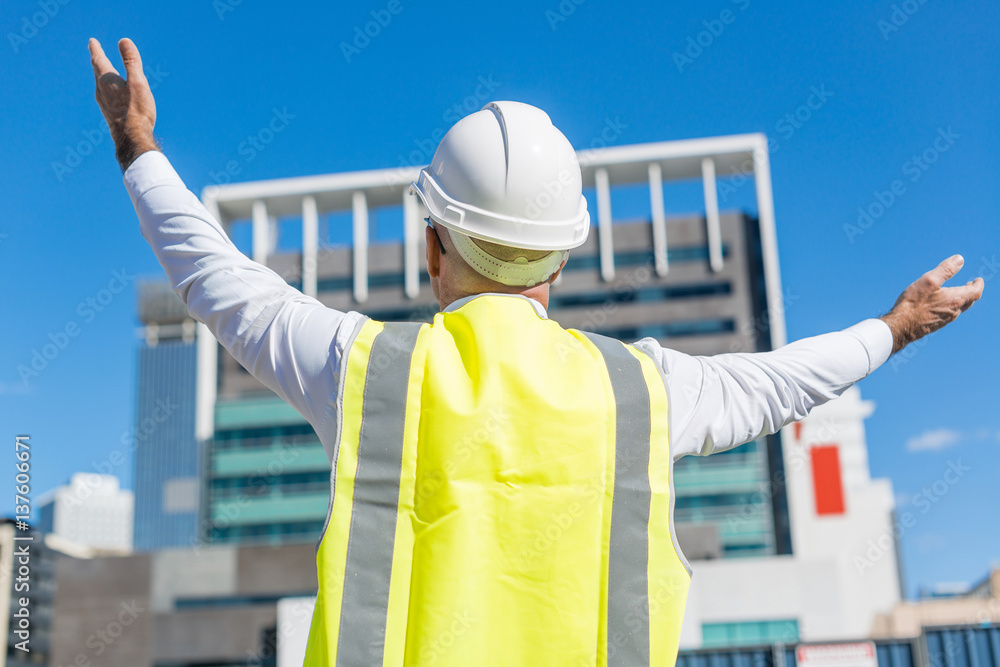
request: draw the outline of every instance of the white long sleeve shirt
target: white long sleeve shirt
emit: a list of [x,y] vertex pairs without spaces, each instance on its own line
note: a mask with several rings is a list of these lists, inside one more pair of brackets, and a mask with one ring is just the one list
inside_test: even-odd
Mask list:
[[[172,286],[194,319],[204,324],[238,362],[294,408],[314,427],[332,463],[336,438],[336,411],[341,363],[351,334],[363,314],[334,310],[290,286],[278,274],[241,253],[195,195],[189,191],[162,152],[150,151],[137,158],[124,173],[124,182],[139,217],[141,232],[153,249]],[[892,334],[884,321],[870,318],[842,331],[803,339],[771,352],[691,356],[661,346],[650,337],[634,343],[657,360],[668,392],[672,458],[722,451],[777,431],[788,423],[804,418],[813,407],[832,399],[885,362],[892,352]],[[542,317],[546,314],[540,303],[529,299]],[[446,310],[457,308],[462,301],[451,304]]]

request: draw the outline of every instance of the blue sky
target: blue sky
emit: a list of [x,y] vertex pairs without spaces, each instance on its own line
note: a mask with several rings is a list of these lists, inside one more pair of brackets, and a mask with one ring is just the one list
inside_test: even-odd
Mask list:
[[[1000,424],[997,345],[1000,238],[998,65],[1000,61],[1000,6],[983,0],[812,4],[729,0],[693,3],[611,3],[587,0],[452,6],[411,1],[332,4],[301,2],[286,6],[235,0],[142,4],[106,1],[98,8],[78,0],[13,1],[5,4],[0,64],[6,99],[0,123],[4,214],[0,219],[0,258],[4,277],[0,417],[11,448],[15,432],[32,434],[34,493],[62,484],[73,471],[91,470],[119,447],[133,417],[136,349],[135,283],[161,271],[141,235],[94,98],[86,39],[96,36],[119,67],[115,42],[127,35],[140,47],[157,102],[157,134],[178,171],[196,194],[236,160],[239,181],[385,167],[431,156],[430,141],[463,114],[462,105],[509,98],[542,106],[578,149],[588,147],[610,122],[620,128],[615,143],[624,144],[760,131],[775,139],[771,160],[779,244],[790,340],[839,328],[886,311],[904,286],[952,252],[967,257],[962,282],[980,274],[987,279],[985,298],[956,324],[862,382],[862,393],[878,405],[867,425],[872,474],[892,479],[899,502],[920,518],[902,537],[906,586],[979,579],[1000,556],[1000,532],[994,509],[1000,505]],[[17,369],[51,341],[66,343],[37,375],[23,378]],[[288,126],[258,151],[241,144],[279,113]],[[932,491],[950,463],[972,468],[942,495]],[[752,187],[722,193],[724,209],[752,204]],[[698,201],[682,191],[666,204],[671,211],[694,211]],[[367,43],[354,37],[372,20],[385,23]],[[131,460],[113,470],[131,487]],[[859,226],[859,208],[881,213]]]

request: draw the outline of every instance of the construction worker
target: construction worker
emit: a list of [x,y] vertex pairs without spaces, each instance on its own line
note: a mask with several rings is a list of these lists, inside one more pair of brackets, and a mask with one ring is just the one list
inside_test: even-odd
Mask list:
[[673,532],[672,462],[683,455],[708,455],[769,434],[843,392],[909,343],[951,322],[983,293],[982,278],[957,287],[941,287],[962,265],[961,256],[950,257],[908,287],[887,315],[764,353],[689,357],[645,339],[631,345],[562,327],[546,317],[550,286],[570,252],[587,238],[589,220],[575,151],[542,111],[520,103],[494,102],[454,124],[411,189],[429,211],[426,252],[432,288],[442,310],[430,324],[376,322],[356,312],[340,313],[297,291],[274,272],[246,258],[177,175],[154,141],[155,108],[136,47],[127,39],[118,43],[128,80],[121,79],[96,40],[89,41],[97,93],[143,233],[192,317],[205,324],[237,361],[308,419],[323,443],[332,464],[330,509],[317,554],[319,589],[306,652],[306,665],[663,665],[675,662],[690,573]]

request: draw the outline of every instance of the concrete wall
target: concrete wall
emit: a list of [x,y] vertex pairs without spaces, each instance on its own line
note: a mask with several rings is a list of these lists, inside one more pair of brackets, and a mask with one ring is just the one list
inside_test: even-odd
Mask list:
[[312,544],[275,547],[174,549],[150,554],[88,559],[61,559],[56,570],[58,590],[52,636],[52,665],[140,667],[158,662],[225,663],[253,664],[274,652],[273,638],[267,646],[265,639],[277,630],[277,600],[281,597],[311,592],[316,590],[315,550]]
[[153,642],[153,614],[151,610],[150,585],[151,556],[147,554],[81,560],[69,558],[59,559],[56,568],[57,590],[51,640],[51,664],[55,666],[70,665],[81,667],[104,665],[111,667],[141,666],[151,664]]

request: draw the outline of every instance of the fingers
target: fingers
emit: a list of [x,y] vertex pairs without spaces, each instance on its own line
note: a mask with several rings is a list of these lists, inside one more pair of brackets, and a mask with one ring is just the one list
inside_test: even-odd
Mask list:
[[926,277],[933,282],[935,286],[940,286],[955,275],[961,269],[964,264],[964,258],[960,255],[953,255],[943,261],[935,268],[925,274]]
[[119,48],[126,72],[128,82],[135,81],[141,83],[145,80],[141,58],[138,50],[134,43],[128,38],[124,38],[119,41]]
[[963,299],[963,303],[961,309],[963,312],[973,305],[977,301],[981,298],[985,284],[984,278],[979,277],[960,288],[964,291],[961,295]]
[[110,73],[119,74],[105,54],[98,40],[94,38],[91,38],[88,45],[95,77],[95,83],[99,83],[100,78],[105,74]]
[[964,285],[942,289],[943,294],[947,297],[947,302],[951,304],[961,312],[963,312],[972,306],[982,295],[985,283],[981,277],[968,282]]

